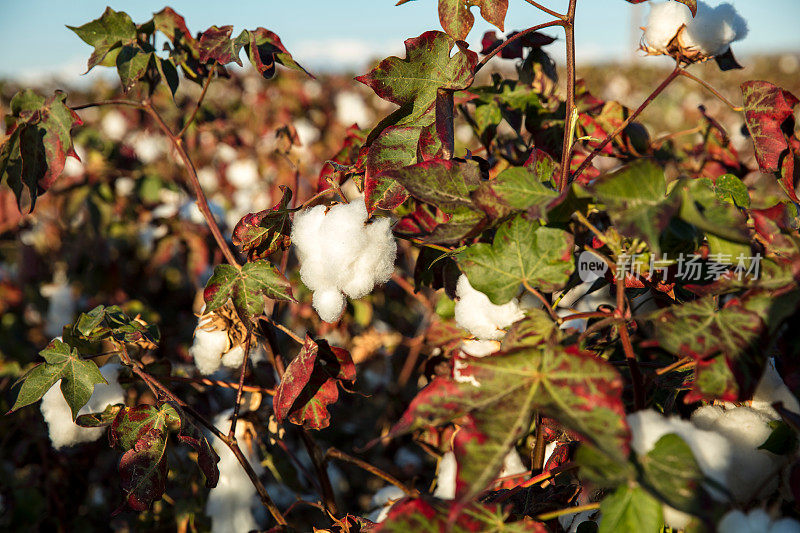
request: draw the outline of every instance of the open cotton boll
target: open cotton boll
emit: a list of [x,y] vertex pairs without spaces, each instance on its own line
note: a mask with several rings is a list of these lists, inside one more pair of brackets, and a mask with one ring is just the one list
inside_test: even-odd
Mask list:
[[508,453],[504,459],[503,466],[497,477],[511,476],[524,473],[529,470],[523,464],[518,452],[512,448]]
[[326,207],[321,205],[298,213],[294,217],[291,238],[301,265],[300,270],[301,281],[313,292],[313,305],[322,319],[327,322],[335,322],[341,315],[346,303],[344,295],[354,298],[362,298],[376,286],[389,280],[394,269],[396,246],[388,219],[376,219],[367,225],[367,211],[363,202],[352,202],[348,204],[338,204],[326,211]]
[[505,334],[504,329],[524,317],[524,313],[520,308],[518,301],[515,297],[503,305],[494,305],[485,294],[474,289],[470,284],[466,276],[462,274],[457,281],[456,292],[457,297],[454,309],[456,324],[479,339],[486,340],[501,340]]
[[[654,410],[643,410],[626,416],[631,432],[631,447],[637,455],[644,456],[652,449],[661,437],[668,434],[676,434],[684,440],[691,450],[699,467],[705,476],[723,486],[727,486],[728,472],[733,462],[733,452],[731,443],[723,436],[718,433],[699,429],[690,422],[674,417],[665,417]],[[726,496],[709,485],[708,491],[715,499],[724,500]]]
[[[242,532],[260,529],[255,517],[254,512],[260,505],[255,488],[234,454],[220,439],[213,438],[212,446],[220,458],[218,465],[220,475],[217,486],[210,490],[206,506],[206,514],[212,518],[212,533]],[[240,443],[240,447],[245,457],[257,475],[261,475],[264,470],[255,452],[245,441],[246,424],[237,424],[236,437]],[[233,410],[227,410],[216,417],[213,423],[226,435],[230,428],[230,417]]]
[[375,523],[381,523],[388,515],[389,511],[395,501],[403,498],[405,494],[402,489],[393,485],[389,485],[378,490],[373,496],[371,500],[371,507],[375,509],[366,516],[367,519]]
[[354,92],[340,92],[335,96],[334,103],[336,111],[337,120],[341,123],[347,126],[355,124],[363,128],[369,125],[371,121],[371,114],[364,101],[362,96]]
[[644,34],[644,39],[649,47],[661,51],[665,51],[669,43],[676,35],[682,25],[687,24],[692,20],[691,12],[687,6],[681,3],[671,0],[661,3],[651,3],[651,7]]
[[119,111],[111,110],[103,116],[100,122],[100,129],[105,136],[114,141],[119,141],[124,137],[128,130],[128,124],[126,118]]
[[800,404],[795,396],[785,384],[775,368],[774,360],[770,358],[764,370],[764,373],[757,386],[753,395],[752,402],[752,408],[760,411],[772,419],[780,419],[779,415],[772,406],[773,403],[782,402],[783,406],[788,410],[795,413],[800,413]]
[[52,283],[42,287],[40,292],[44,297],[48,298],[48,306],[44,331],[46,336],[51,337],[55,337],[61,335],[64,326],[72,322],[75,311],[75,301],[72,294],[72,289],[68,282],[66,274],[63,268],[57,270]]
[[241,159],[233,162],[227,167],[225,175],[228,182],[233,186],[237,188],[251,188],[257,184],[259,180],[259,174],[257,162],[252,159]]
[[455,498],[456,488],[457,465],[455,455],[452,451],[448,451],[442,457],[439,462],[437,470],[436,486],[432,496],[446,500],[451,500]]
[[738,510],[733,510],[724,515],[717,526],[717,530],[722,533],[800,533],[800,523],[790,518],[785,518],[775,521],[762,509],[754,509],[746,514]]
[[[101,437],[105,431],[105,427],[93,428],[84,428],[73,423],[71,410],[60,389],[61,379],[43,395],[40,408],[49,430],[49,435],[52,446],[57,449],[81,443],[94,441]],[[78,415],[102,412],[109,405],[124,403],[125,393],[117,381],[120,365],[116,364],[108,364],[100,368],[100,372],[109,384],[97,384],[88,402],[79,410]]]
[[189,351],[193,358],[196,366],[201,374],[208,375],[213,373],[219,369],[222,363],[221,356],[229,348],[229,341],[227,333],[223,330],[208,331],[203,327],[210,322],[211,316],[199,318],[197,329],[195,331],[193,344]]
[[686,30],[682,38],[682,44],[687,47],[699,49],[703,55],[711,56],[724,54],[729,48],[731,42],[744,38],[748,32],[746,21],[739,15],[731,4],[725,3],[712,8],[704,2],[698,2],[697,14],[687,25]]
[[166,140],[163,136],[143,133],[139,133],[131,141],[132,147],[136,156],[142,163],[147,164],[153,163],[166,153],[167,149],[167,144]]
[[461,345],[462,352],[473,357],[484,357],[500,350],[500,344],[498,341],[486,340],[464,340]]
[[224,354],[223,354],[221,359],[222,365],[227,367],[236,369],[240,368],[242,363],[244,359],[244,350],[242,346],[236,346]]

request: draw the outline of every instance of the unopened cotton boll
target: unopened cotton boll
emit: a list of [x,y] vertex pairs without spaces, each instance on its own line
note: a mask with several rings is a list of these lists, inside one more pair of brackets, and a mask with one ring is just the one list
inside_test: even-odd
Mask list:
[[[94,441],[101,437],[105,431],[105,427],[93,428],[84,428],[73,423],[71,410],[60,389],[61,379],[43,395],[40,408],[49,430],[49,435],[52,446],[57,449],[81,443]],[[102,412],[109,405],[124,403],[125,393],[117,381],[120,365],[116,364],[107,364],[100,368],[101,373],[108,383],[95,385],[94,390],[88,402],[78,411],[78,415]]]
[[211,320],[210,316],[200,318],[195,332],[193,344],[189,351],[193,358],[196,366],[201,374],[208,375],[217,371],[222,364],[222,355],[228,349],[229,341],[227,333],[223,330],[218,330],[210,331],[203,328]]
[[[223,533],[256,530],[260,529],[253,512],[260,506],[255,488],[236,457],[225,444],[215,437],[211,444],[220,458],[218,465],[220,475],[217,486],[210,490],[206,506],[206,514],[211,517],[213,533]],[[240,449],[257,475],[261,475],[264,470],[254,450],[244,442],[246,434],[245,424],[237,424],[235,437],[240,441]],[[213,424],[220,429],[226,435],[230,428],[231,409],[217,416]]]
[[233,162],[227,167],[225,175],[228,182],[236,188],[247,189],[254,187],[259,182],[259,174],[257,162],[252,159],[241,159]]
[[375,219],[367,225],[367,212],[363,202],[352,202],[348,204],[338,204],[326,211],[326,207],[321,205],[298,213],[294,216],[291,238],[300,262],[300,275],[303,282],[313,293],[313,305],[322,319],[327,322],[334,322],[340,317],[346,304],[345,295],[354,298],[360,298],[368,294],[376,285],[383,284],[391,278],[396,254],[396,244],[391,232],[390,221],[385,218]]
[[504,329],[524,317],[524,313],[520,308],[518,300],[514,298],[505,304],[499,305],[493,304],[487,295],[474,289],[470,284],[466,276],[462,274],[457,281],[456,292],[457,297],[454,309],[456,324],[479,339],[486,340],[501,340],[505,334]]
[[790,518],[784,518],[779,520],[773,521],[767,513],[762,509],[754,509],[746,514],[738,510],[733,510],[724,515],[717,526],[717,530],[721,533],[800,533],[800,523]]

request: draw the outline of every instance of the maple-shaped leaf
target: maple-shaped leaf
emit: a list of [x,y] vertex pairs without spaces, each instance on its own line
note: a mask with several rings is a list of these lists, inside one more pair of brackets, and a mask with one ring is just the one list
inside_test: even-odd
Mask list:
[[128,14],[124,12],[118,12],[108,7],[100,17],[79,27],[66,26],[77,34],[82,40],[95,48],[88,61],[87,72],[97,65],[113,66],[124,45],[136,44],[137,38],[137,28]]
[[38,364],[20,378],[15,385],[21,384],[15,402],[8,413],[12,412],[37,401],[57,382],[61,380],[60,388],[65,399],[70,408],[73,420],[77,417],[77,412],[90,400],[96,384],[108,384],[93,361],[81,359],[78,351],[60,340],[55,339],[39,354],[45,359],[44,363]]
[[290,204],[292,196],[292,190],[285,186],[281,186],[283,194],[280,202],[272,208],[246,215],[239,221],[233,231],[232,240],[235,245],[252,260],[265,257],[279,249],[287,249],[291,242],[290,235],[291,230],[290,209]]
[[794,132],[794,118],[793,109],[799,102],[798,98],[789,92],[766,81],[748,81],[741,85],[745,122],[749,131],[754,144],[757,161],[762,172],[775,172],[779,170],[781,158],[789,149],[788,137],[792,136]]
[[[375,69],[355,79],[372,88],[379,97],[399,105],[399,109],[380,122],[371,133],[367,141],[369,148],[366,161],[365,188],[365,200],[370,211],[377,207],[393,209],[407,197],[401,185],[390,178],[383,178],[379,175],[384,171],[417,163],[419,154],[425,160],[435,156],[443,147],[450,144],[450,139],[436,138],[443,132],[449,131],[446,123],[452,120],[452,113],[447,112],[447,105],[440,105],[437,118],[437,101],[441,104],[449,102],[453,92],[470,86],[478,55],[459,44],[457,52],[450,56],[456,41],[443,32],[430,31],[405,41],[406,58],[390,57],[381,61]],[[432,127],[437,134],[432,136],[425,132]]]
[[500,305],[509,301],[518,294],[521,283],[546,292],[552,292],[564,287],[574,269],[573,246],[573,236],[564,230],[542,226],[519,215],[499,226],[492,244],[480,243],[471,246],[457,255],[457,262],[475,289],[487,295],[493,303]]
[[[692,16],[696,16],[697,10],[697,0],[675,0],[685,5],[691,10]],[[627,0],[629,3],[636,4],[642,3],[648,0]]]
[[179,416],[180,428],[177,436],[179,441],[190,446],[197,454],[197,462],[200,469],[204,475],[206,480],[205,485],[208,489],[216,486],[219,480],[220,473],[217,464],[220,460],[220,458],[208,441],[204,434],[177,403],[171,402],[169,403]]
[[67,336],[70,340],[74,338],[94,342],[110,338],[118,342],[159,344],[160,334],[157,326],[147,324],[142,321],[131,318],[117,306],[107,306],[99,305],[90,311],[81,314],[73,326],[67,328]]
[[71,133],[72,128],[82,123],[78,115],[66,105],[66,94],[57,91],[52,97],[46,99],[30,90],[26,90],[15,94],[10,103],[11,115],[6,117],[7,136],[0,148],[0,182],[5,182],[13,191],[17,199],[18,206],[22,211],[26,189],[32,211],[38,196],[48,190],[64,169],[67,155],[74,155]]
[[602,202],[606,204],[607,212],[621,233],[627,236],[639,237],[645,240],[654,254],[660,254],[659,236],[668,225],[679,206],[678,197],[667,194],[667,185],[663,170],[652,161],[640,160],[617,171],[599,178],[593,183],[592,190]]
[[226,304],[230,298],[237,313],[243,322],[248,323],[252,322],[253,318],[264,313],[265,298],[283,301],[294,301],[290,283],[281,272],[267,260],[260,259],[255,261],[248,262],[239,269],[231,265],[223,264],[216,267],[204,290],[204,299],[207,311],[212,311]]
[[101,413],[91,413],[78,416],[75,421],[76,424],[82,427],[92,428],[109,426],[124,407],[122,404],[116,404],[112,405],[108,405]]
[[287,418],[291,422],[309,429],[322,429],[330,425],[330,415],[327,409],[328,405],[335,403],[338,398],[338,384],[343,381],[353,382],[356,377],[355,367],[348,350],[336,347],[332,347],[324,340],[314,340],[308,335],[300,352],[287,367],[276,392],[273,402],[274,412],[279,422]]
[[629,434],[624,415],[624,406],[621,399],[622,381],[617,371],[606,362],[576,348],[546,343],[535,346],[521,346],[480,358],[463,356],[452,377],[439,376],[419,392],[390,434],[394,436],[428,426],[437,426],[456,420],[463,426],[456,436],[454,447],[458,463],[456,489],[459,498],[467,499],[483,489],[497,474],[509,449],[529,427],[534,411],[539,411],[580,434],[591,443],[615,457],[627,456]]
[[539,161],[531,167],[512,167],[505,170],[492,180],[483,182],[473,196],[476,203],[481,209],[494,218],[502,218],[514,212],[525,211],[531,218],[545,218],[547,206],[560,195],[548,183],[553,174],[555,167],[553,160],[543,152],[535,150],[539,157]]
[[149,508],[153,501],[160,499],[165,490],[168,469],[166,455],[167,439],[170,428],[180,423],[180,416],[170,404],[163,404],[159,406],[144,404],[122,409],[112,423],[109,436],[110,444],[125,451],[118,465],[122,487],[126,494],[126,503],[132,510],[143,511]]
[[512,522],[507,521],[509,513],[501,505],[473,502],[463,506],[454,502],[442,502],[431,499],[415,498],[406,498],[394,503],[386,517],[373,531],[377,532],[396,533],[419,532],[425,531],[438,532],[469,533],[495,531],[501,531],[507,533],[546,533],[548,530],[545,525],[528,517]]
[[238,66],[243,66],[242,62],[239,56],[241,49],[249,39],[249,35],[243,32],[234,40],[230,39],[233,27],[229,25],[220,27],[214,25],[200,35],[199,40],[199,45],[200,51],[199,58],[202,63],[216,62],[223,66],[234,61]]
[[454,38],[464,41],[474,25],[474,16],[469,9],[474,6],[479,6],[481,15],[484,19],[504,32],[504,22],[508,6],[508,0],[439,0],[438,11],[439,19],[443,29]]
[[602,517],[599,527],[598,533],[641,532],[650,531],[654,532],[661,531],[664,524],[662,505],[659,501],[642,488],[634,484],[620,486],[617,490],[604,498],[600,506]]
[[696,362],[693,379],[686,384],[690,389],[684,400],[687,404],[699,401],[708,401],[717,400],[735,402],[739,397],[739,386],[727,360],[723,355]]
[[245,42],[246,51],[253,66],[264,78],[269,79],[274,76],[276,69],[276,63],[292,69],[300,71],[314,78],[311,74],[294,60],[282,43],[278,35],[264,28],[260,27],[255,30],[246,30],[237,38],[237,42]]

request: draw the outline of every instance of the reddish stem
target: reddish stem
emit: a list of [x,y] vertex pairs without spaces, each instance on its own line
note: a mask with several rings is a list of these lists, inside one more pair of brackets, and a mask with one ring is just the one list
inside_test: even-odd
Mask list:
[[566,42],[567,87],[566,110],[562,150],[561,167],[561,173],[559,179],[559,191],[563,191],[566,187],[569,181],[569,167],[571,159],[572,149],[572,143],[570,142],[572,137],[572,117],[575,106],[575,59],[574,26],[575,18],[576,0],[570,0],[567,14],[565,19],[562,24],[565,30]]

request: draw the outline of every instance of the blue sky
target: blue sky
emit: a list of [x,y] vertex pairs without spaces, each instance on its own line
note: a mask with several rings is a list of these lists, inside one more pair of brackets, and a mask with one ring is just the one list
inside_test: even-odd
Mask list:
[[[72,78],[82,72],[91,49],[65,28],[66,24],[79,25],[99,16],[107,5],[128,12],[135,22],[142,22],[167,4],[184,16],[191,31],[203,30],[213,24],[233,24],[236,31],[263,26],[279,34],[296,59],[312,70],[362,70],[367,59],[402,53],[402,40],[430,29],[439,29],[435,0],[418,0],[396,7],[393,0],[215,0],[124,0],[0,0],[0,76],[33,78],[53,72]],[[629,58],[641,32],[635,29],[646,18],[648,4],[634,6],[622,0],[579,0],[576,33],[576,48],[579,61],[618,60]],[[737,55],[773,51],[800,51],[800,0],[730,0],[748,21],[751,34],[733,47]],[[522,0],[511,0],[505,30],[521,29],[547,20],[548,16]],[[472,48],[476,48],[484,31],[492,28],[473,10],[478,21],[468,39]],[[568,0],[540,0],[557,11],[565,10]],[[563,40],[548,48],[557,59],[563,55]],[[549,32],[561,37],[559,28]]]

